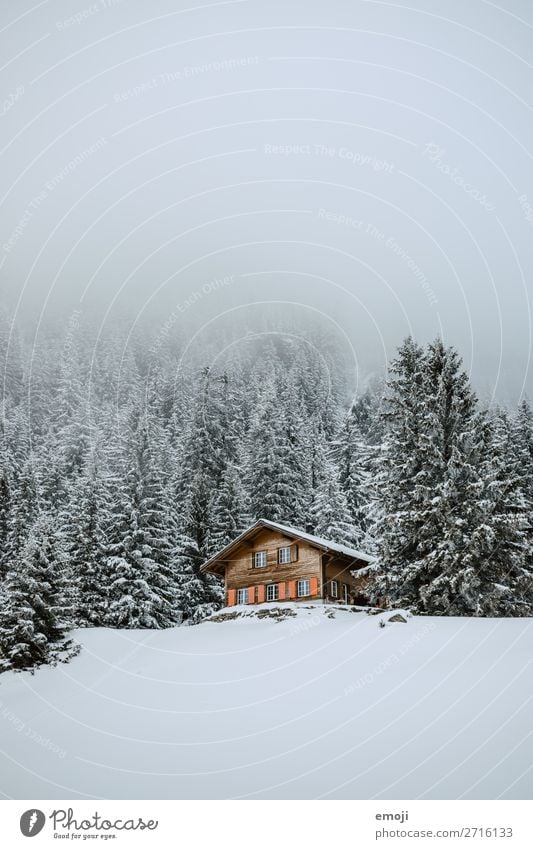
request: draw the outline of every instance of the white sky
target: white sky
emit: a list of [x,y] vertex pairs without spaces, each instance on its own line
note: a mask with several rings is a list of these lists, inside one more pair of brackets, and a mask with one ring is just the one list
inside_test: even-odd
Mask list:
[[[371,0],[198,2],[74,2],[4,3],[0,5],[1,72],[0,284],[11,302],[48,311],[60,305],[68,311],[96,307],[109,322],[122,304],[141,314],[149,306],[164,315],[205,287],[209,290],[182,314],[175,330],[183,332],[200,313],[212,317],[255,300],[287,300],[322,311],[326,328],[335,320],[348,335],[362,370],[379,371],[408,331],[424,341],[440,332],[460,349],[479,389],[506,401],[529,389],[530,315],[528,296],[533,265],[532,68],[533,7],[524,0],[507,0],[505,7],[485,0],[413,0],[409,5]],[[209,288],[209,280],[231,277],[230,285]]]

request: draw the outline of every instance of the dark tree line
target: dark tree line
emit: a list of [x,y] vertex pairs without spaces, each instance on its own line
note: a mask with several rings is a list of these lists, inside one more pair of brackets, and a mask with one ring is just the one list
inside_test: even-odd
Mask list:
[[165,628],[182,620],[196,622],[223,602],[218,579],[201,574],[200,565],[258,517],[279,521],[377,555],[372,575],[372,597],[422,613],[465,615],[532,615],[531,520],[533,505],[533,417],[526,401],[515,411],[481,409],[456,352],[439,341],[423,349],[408,339],[399,351],[386,385],[378,384],[350,401],[351,375],[336,344],[317,327],[294,325],[248,338],[221,362],[224,337],[211,338],[184,366],[185,344],[169,337],[155,347],[146,326],[130,339],[124,331],[104,334],[83,326],[67,339],[57,325],[36,338],[24,338],[5,316],[0,327],[2,394],[0,432],[0,661],[3,668],[24,668],[69,657],[75,649],[66,636],[73,627]]

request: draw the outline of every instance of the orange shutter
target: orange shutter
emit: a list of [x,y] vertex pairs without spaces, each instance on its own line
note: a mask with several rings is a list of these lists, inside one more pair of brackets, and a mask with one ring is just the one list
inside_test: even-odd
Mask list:
[[296,586],[296,581],[289,581],[289,598],[295,598],[297,597]]
[[313,596],[317,596],[318,594],[318,577],[311,577],[310,580],[310,595]]
[[258,603],[263,603],[265,600],[265,585],[259,585],[258,588]]
[[248,588],[248,603],[250,604],[254,604],[255,602],[255,586],[252,586]]
[[285,582],[281,582],[278,586],[278,595],[280,600],[284,600],[286,595],[285,590]]
[[235,605],[236,601],[236,590],[234,589],[228,589],[227,594],[227,602],[228,606],[231,606]]

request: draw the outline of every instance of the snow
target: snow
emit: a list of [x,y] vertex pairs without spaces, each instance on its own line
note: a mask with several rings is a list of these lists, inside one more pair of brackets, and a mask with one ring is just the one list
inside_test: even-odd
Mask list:
[[531,661],[533,654],[533,620],[410,617],[407,622],[378,626],[391,612],[376,615],[311,605],[306,608],[282,604],[288,616],[280,621],[253,616],[157,631],[86,629],[73,633],[84,649],[72,662],[30,673],[6,673],[0,676],[0,709],[1,791],[12,798],[389,798],[530,798],[533,751],[530,733]]
[[356,559],[360,559],[369,562],[374,558],[356,549],[332,542],[332,541],[321,537],[306,533],[300,530],[276,523],[265,520],[259,520],[264,524],[275,529],[286,532],[308,542],[313,543],[328,550],[335,551],[339,553],[345,554]]

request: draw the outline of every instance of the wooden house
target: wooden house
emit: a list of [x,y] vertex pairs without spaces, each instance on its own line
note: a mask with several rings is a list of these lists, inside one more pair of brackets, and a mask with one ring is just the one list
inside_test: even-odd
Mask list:
[[[224,578],[227,605],[246,604],[258,604],[285,600],[311,602],[311,601],[363,605],[368,603],[365,593],[368,578],[364,571],[373,558],[364,553],[312,535],[298,529],[261,519],[203,564],[200,571]],[[361,576],[356,573],[363,569]]]

